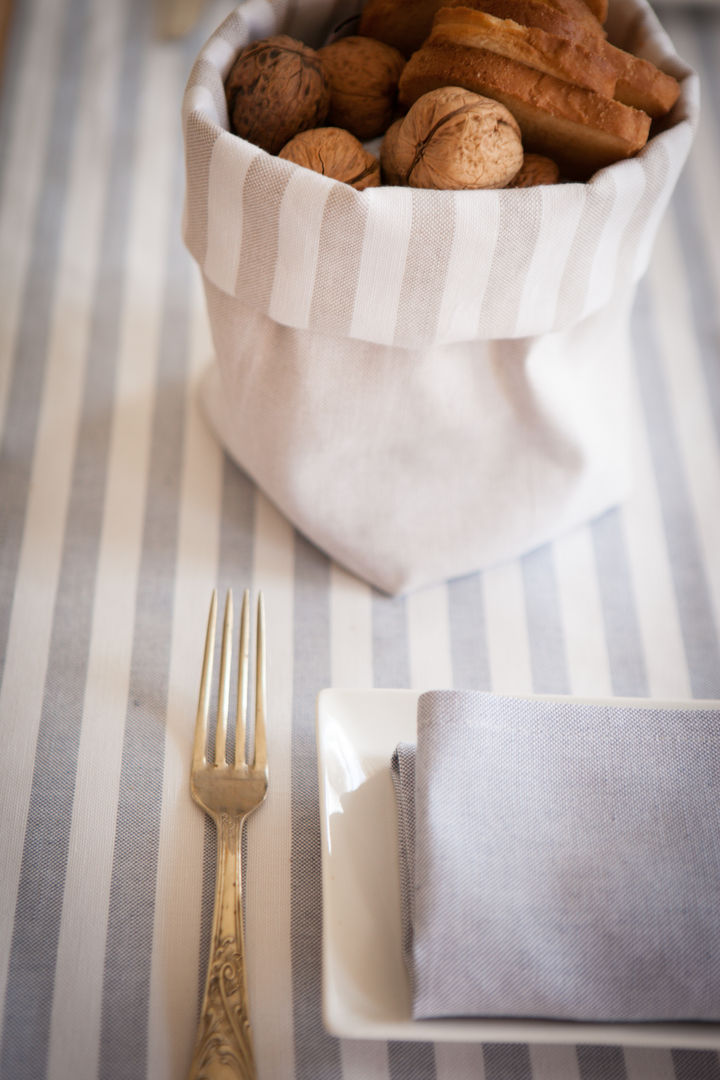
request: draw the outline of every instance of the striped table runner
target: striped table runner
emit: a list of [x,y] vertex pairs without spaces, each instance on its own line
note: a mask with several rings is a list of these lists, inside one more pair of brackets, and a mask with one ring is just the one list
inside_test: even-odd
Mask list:
[[213,584],[264,588],[269,620],[271,794],[248,828],[247,928],[252,1010],[262,1080],[719,1080],[716,1053],[575,1046],[385,1044],[335,1040],[321,1026],[319,833],[314,740],[314,698],[322,686],[452,686],[597,695],[720,697],[720,256],[717,190],[720,179],[720,23],[716,12],[664,9],[662,17],[681,56],[701,74],[704,97],[700,131],[662,227],[634,312],[637,488],[627,506],[514,563],[397,599],[382,596],[334,565],[302,539],[221,452],[198,410],[195,386],[212,352],[198,276],[179,238],[183,177],[179,106],[193,56],[230,5],[210,4],[191,39],[174,44],[155,39],[146,0],[26,0],[15,4],[0,98],[0,442],[0,1076],[21,1080],[169,1080],[183,1075],[190,1055],[208,941],[214,867],[213,835],[187,793],[187,771],[207,602]]

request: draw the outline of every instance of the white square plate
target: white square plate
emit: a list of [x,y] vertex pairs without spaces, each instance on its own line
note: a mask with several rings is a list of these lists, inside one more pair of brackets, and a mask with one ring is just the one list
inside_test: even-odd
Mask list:
[[[402,955],[396,812],[389,762],[398,741],[414,741],[418,690],[343,690],[327,689],[318,696],[317,735],[322,846],[323,915],[323,1016],[329,1033],[355,1039],[489,1042],[584,1043],[720,1049],[720,1024],[604,1024],[538,1020],[473,1019],[416,1021],[412,1020],[410,986]],[[634,705],[697,707],[720,704],[696,701],[679,703],[635,700]]]

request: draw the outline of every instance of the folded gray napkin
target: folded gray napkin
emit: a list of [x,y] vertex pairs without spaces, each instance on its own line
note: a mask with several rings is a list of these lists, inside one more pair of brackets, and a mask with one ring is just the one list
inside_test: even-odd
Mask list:
[[474,692],[434,691],[419,697],[417,745],[401,744],[393,757],[392,770],[398,805],[404,946],[413,987],[413,1014],[416,1019],[442,1016],[531,1017],[597,1021],[720,1020],[720,711],[595,705],[518,699]]

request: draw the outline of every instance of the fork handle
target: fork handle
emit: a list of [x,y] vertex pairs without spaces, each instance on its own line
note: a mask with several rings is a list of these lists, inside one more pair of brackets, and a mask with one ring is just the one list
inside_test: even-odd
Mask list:
[[246,977],[242,905],[241,840],[244,818],[219,813],[215,818],[217,831],[217,866],[214,917],[204,996],[195,1047],[187,1080],[254,1080],[257,1076],[250,1028]]

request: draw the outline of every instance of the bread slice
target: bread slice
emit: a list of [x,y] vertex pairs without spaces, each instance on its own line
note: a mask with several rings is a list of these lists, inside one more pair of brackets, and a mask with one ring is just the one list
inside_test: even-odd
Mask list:
[[646,113],[532,68],[521,62],[484,49],[430,38],[409,60],[400,79],[399,98],[401,104],[408,107],[423,94],[440,86],[457,85],[499,101],[509,109],[521,127],[524,150],[545,155],[557,161],[563,177],[584,181],[600,168],[634,155],[646,144],[651,120]]
[[604,30],[598,23],[596,27],[562,12],[544,0],[443,0],[441,8],[467,8],[479,11],[504,19],[511,19],[524,26],[537,28],[582,45],[589,49],[597,49],[599,41],[604,38]]
[[611,66],[597,50],[591,51],[581,44],[538,28],[525,26],[511,19],[502,19],[478,10],[460,7],[439,9],[435,17],[430,42],[448,41],[453,44],[481,48],[528,65],[537,70],[611,98],[614,94],[616,78]]
[[653,118],[665,115],[677,101],[680,90],[678,81],[649,61],[617,47],[605,40],[603,27],[595,20],[580,21],[554,7],[546,0],[444,0],[444,6],[451,8],[470,8],[504,19],[511,19],[527,27],[533,27],[574,42],[591,51],[596,51],[615,76],[614,97],[623,104],[646,111]]
[[680,89],[679,82],[672,76],[662,71],[651,62],[604,42],[602,46],[603,54],[616,74],[615,96],[617,100],[629,106],[643,110],[654,118],[665,115],[673,106],[679,97]]

